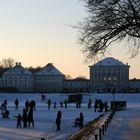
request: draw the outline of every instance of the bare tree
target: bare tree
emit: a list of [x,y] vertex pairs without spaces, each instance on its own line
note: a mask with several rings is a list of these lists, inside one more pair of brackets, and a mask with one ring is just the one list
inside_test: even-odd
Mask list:
[[34,74],[42,69],[42,67],[38,66],[34,68],[35,67],[30,66],[29,68],[26,68]]
[[84,21],[79,24],[76,28],[79,29],[80,36],[79,38],[80,42],[83,47],[82,51],[85,55],[86,53],[87,60],[93,60],[94,58],[98,58],[98,56],[102,56],[105,55],[108,49],[108,46],[114,42],[119,41],[125,40],[128,42],[129,50],[132,57],[136,56],[138,53],[140,45],[140,1],[138,0],[82,0],[85,2],[85,6],[89,15],[88,17],[84,19]]
[[4,58],[3,60],[2,58],[1,65],[3,68],[12,68],[14,66],[15,62],[16,61],[12,58]]

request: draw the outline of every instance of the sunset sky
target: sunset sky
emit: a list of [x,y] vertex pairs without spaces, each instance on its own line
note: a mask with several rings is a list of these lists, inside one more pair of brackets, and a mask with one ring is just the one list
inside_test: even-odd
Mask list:
[[[77,30],[73,29],[70,25],[77,25],[79,21],[82,21],[84,17],[88,14],[85,12],[84,3],[79,0],[0,0],[0,61],[4,58],[13,58],[16,62],[21,62],[24,67],[34,66],[32,67],[40,66],[44,66],[48,63],[52,63],[64,74],[69,75],[73,78],[81,75],[89,78],[89,65],[93,65],[95,62],[88,64],[84,64],[84,60],[85,58],[81,51],[81,47],[78,43],[78,34]],[[119,44],[113,44],[110,48],[110,53],[109,57],[113,57],[121,61],[130,65],[130,78],[140,78],[140,73],[139,69],[140,65],[139,61],[140,59],[140,55],[135,58],[131,59],[129,54],[127,54],[127,44],[123,43]]]

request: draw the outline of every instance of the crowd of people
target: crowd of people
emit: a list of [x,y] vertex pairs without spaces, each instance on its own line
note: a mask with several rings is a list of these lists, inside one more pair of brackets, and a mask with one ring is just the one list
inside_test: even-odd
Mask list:
[[[95,100],[92,104],[92,100],[91,97],[88,101],[87,106],[90,110],[90,108],[94,108],[94,112],[98,111],[99,112],[103,112],[103,111],[107,112],[109,110],[109,106],[107,101],[104,102],[100,99],[95,99]],[[49,110],[52,106],[55,109],[59,107],[62,108],[67,108],[68,106],[68,101],[65,99],[62,103],[62,101],[59,103],[55,102],[57,101],[54,102],[49,99],[47,100],[48,108]],[[78,127],[83,128],[84,124],[83,121],[84,123],[84,116],[82,112],[81,112],[79,117],[76,117],[74,123],[74,127]],[[60,110],[59,110],[57,114],[56,120],[57,130],[58,132],[60,129],[61,120],[62,112]],[[81,106],[82,102],[79,100],[75,102],[76,104],[76,108],[81,108]],[[43,99],[42,101],[44,101]]]
[[[26,100],[23,109],[22,113],[19,113],[13,117],[16,117],[17,123],[17,128],[21,128],[22,127],[26,128],[31,126],[33,127],[35,126],[34,121],[34,114],[33,116],[35,109],[36,111],[36,102],[33,100],[30,101]],[[68,100],[65,99],[65,100],[58,103],[56,101],[54,102],[50,100],[52,99],[47,99],[47,102],[45,96],[42,96],[41,101],[44,102],[44,100],[47,104],[48,109],[50,109],[52,107],[54,109],[59,108],[58,112],[57,113],[55,122],[56,126],[56,131],[60,131],[61,129],[61,121],[62,115],[61,108],[65,108],[65,110],[68,106]],[[103,111],[107,112],[109,108],[107,101],[104,102],[100,99],[95,99],[94,103],[93,101],[92,103],[92,99],[90,98],[87,103],[87,106],[89,109],[94,108],[93,111],[96,112],[96,111],[103,112]],[[2,118],[9,118],[9,116],[10,112],[7,110],[7,106],[8,104],[6,98],[1,104],[0,108],[2,116]],[[76,127],[83,128],[84,124],[84,115],[81,111],[78,118],[78,115],[74,120],[74,127]],[[15,99],[15,110],[18,110],[19,108],[19,100],[17,99]],[[79,101],[78,101],[74,103],[76,103],[76,108],[81,108],[81,102]]]
[[95,99],[94,108],[95,113],[97,110],[97,108],[99,112],[103,112],[103,111],[107,112],[109,108],[109,106],[106,100],[104,103],[101,99]]
[[[34,128],[34,121],[33,112],[36,108],[36,102],[33,100],[30,101],[26,100],[25,103],[25,105],[23,109],[23,112],[18,114],[19,115],[12,116],[15,117],[16,117],[17,123],[17,128],[20,127],[20,129],[23,125],[24,128],[29,127],[30,127],[30,125],[31,123]],[[0,108],[2,117],[4,119],[8,119],[10,114],[10,112],[11,111],[7,110],[7,106],[8,104],[6,98],[1,104]],[[19,104],[19,100],[17,99],[15,99],[15,109],[18,110]]]
[[0,108],[1,112],[2,118],[5,119],[9,118],[9,111],[7,109],[7,100],[5,99],[1,104]]
[[[21,127],[22,125],[21,124],[23,121],[23,126],[24,128],[29,127],[30,127],[31,123],[33,128],[34,126],[34,120],[33,113],[36,108],[36,102],[33,100],[30,101],[26,100],[25,103],[25,105],[23,109],[22,115],[19,113],[17,117],[17,127]],[[16,107],[16,104],[15,105]]]
[[52,102],[49,98],[47,102],[48,106],[48,109],[50,109],[50,108],[53,104],[53,108],[56,109],[59,105],[62,109],[63,107],[67,108],[68,101],[66,100],[65,99],[63,103],[62,100],[58,105],[56,101],[54,102]]

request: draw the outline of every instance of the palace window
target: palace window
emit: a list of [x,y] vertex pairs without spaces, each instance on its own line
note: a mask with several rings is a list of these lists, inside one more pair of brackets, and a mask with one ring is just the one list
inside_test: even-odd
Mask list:
[[111,77],[109,75],[108,80],[111,81]]

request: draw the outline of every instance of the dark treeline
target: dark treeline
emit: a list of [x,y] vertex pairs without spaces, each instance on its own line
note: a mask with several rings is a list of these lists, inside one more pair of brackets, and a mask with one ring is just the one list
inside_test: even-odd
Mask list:
[[[15,64],[16,61],[12,58],[3,58],[0,62],[0,79],[2,77],[3,73],[10,69],[10,68],[14,67],[16,63]],[[30,66],[26,68],[28,70],[32,72],[33,74],[39,71],[42,67],[39,66],[35,67]]]
[[43,68],[39,66],[35,67],[29,66],[31,67],[25,68],[27,69],[33,73],[34,74],[42,69]]

